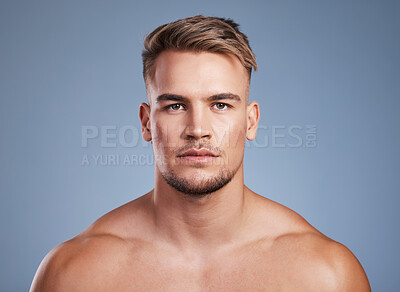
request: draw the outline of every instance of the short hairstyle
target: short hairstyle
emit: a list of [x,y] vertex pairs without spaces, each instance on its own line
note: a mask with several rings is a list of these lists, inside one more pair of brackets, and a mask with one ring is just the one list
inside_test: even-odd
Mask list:
[[144,39],[144,49],[142,53],[143,67],[143,75],[146,85],[149,77],[154,78],[154,64],[156,59],[163,51],[170,50],[175,50],[201,52],[210,52],[224,54],[232,54],[237,57],[248,72],[250,81],[252,69],[257,70],[257,65],[254,53],[251,49],[249,43],[247,36],[239,30],[239,25],[230,19],[215,17],[206,17],[201,15],[197,15],[159,26]]

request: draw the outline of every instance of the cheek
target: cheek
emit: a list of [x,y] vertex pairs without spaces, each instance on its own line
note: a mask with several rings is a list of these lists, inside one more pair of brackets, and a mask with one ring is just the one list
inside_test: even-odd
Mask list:
[[242,152],[244,148],[246,140],[246,134],[245,129],[239,129],[238,127],[238,129],[232,132],[231,131],[229,142],[229,148],[233,149],[233,150]]
[[246,141],[246,129],[247,127],[246,122],[244,118],[240,116],[232,122],[230,123],[228,128],[227,129],[226,135],[229,139],[226,139],[227,146],[232,149],[243,149],[244,145]]
[[170,120],[169,122],[159,119],[154,123],[152,128],[153,140],[156,148],[164,152],[169,148],[177,147],[179,140],[179,133],[181,126],[177,125],[171,125]]
[[152,134],[153,132],[153,139],[155,146],[157,149],[161,149],[165,147],[167,143],[168,131],[163,123],[159,122],[157,122],[153,124]]
[[152,123],[152,129],[151,127],[152,135],[152,142],[156,165],[160,168],[164,168],[162,167],[167,164],[166,156],[167,158],[168,156],[168,140],[167,129],[165,129],[165,123],[163,127],[163,123],[159,121]]

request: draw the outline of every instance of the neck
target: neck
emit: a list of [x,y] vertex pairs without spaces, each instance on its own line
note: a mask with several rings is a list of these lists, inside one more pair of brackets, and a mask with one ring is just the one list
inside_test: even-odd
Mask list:
[[243,178],[243,166],[240,166],[238,171],[229,183],[219,190],[203,197],[191,197],[180,192],[168,185],[160,173],[156,169],[156,181],[155,188],[151,195],[154,206],[155,223],[158,230],[166,240],[181,249],[203,249],[208,250],[212,247],[217,248],[234,242],[243,228],[244,220],[246,217],[246,198],[248,192],[244,185]]

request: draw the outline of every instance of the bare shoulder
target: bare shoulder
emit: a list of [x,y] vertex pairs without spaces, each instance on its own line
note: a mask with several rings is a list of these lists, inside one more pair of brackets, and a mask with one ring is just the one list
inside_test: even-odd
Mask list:
[[[273,243],[272,250],[281,260],[285,260],[288,264],[287,271],[307,285],[305,287],[305,291],[308,285],[314,289],[318,287],[317,291],[370,291],[370,288],[367,277],[361,265],[358,260],[348,248],[342,244],[326,237],[318,232],[311,231],[309,232],[289,233],[277,238]],[[307,291],[313,291],[312,289]]]
[[[37,271],[31,287],[31,292],[42,291],[98,291],[106,289],[111,282],[114,290],[116,282],[111,280],[116,278],[121,269],[127,268],[135,260],[135,256],[146,244],[145,240],[140,237],[140,215],[135,215],[139,218],[128,216],[128,209],[136,208],[135,204],[131,202],[114,210],[100,218],[87,229],[77,236],[57,246],[51,251],[46,256],[42,261]],[[129,229],[135,231],[129,233]]]
[[302,290],[299,286],[294,290],[301,291],[342,291],[371,291],[367,277],[359,261],[347,247],[327,237],[312,226],[302,217],[291,209],[270,200],[262,198],[265,210],[269,212],[269,216],[273,217],[275,222],[270,227],[275,233],[269,249],[270,260],[286,273],[288,277],[298,279],[292,283],[297,283],[301,282],[305,285]]
[[[77,237],[61,244],[54,248],[43,260],[39,267],[32,284],[31,291],[85,291],[85,289],[93,289],[92,283],[99,283],[103,282],[101,277],[97,278],[96,277],[107,273],[104,269],[112,269],[112,264],[121,252],[124,247],[124,243],[119,239],[109,235],[97,236],[90,236],[86,235]],[[91,281],[86,280],[91,279]]]

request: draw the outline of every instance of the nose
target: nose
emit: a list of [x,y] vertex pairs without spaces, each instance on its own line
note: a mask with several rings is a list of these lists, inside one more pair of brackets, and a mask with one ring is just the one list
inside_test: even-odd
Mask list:
[[185,139],[190,140],[210,139],[212,135],[211,127],[210,122],[211,124],[211,120],[207,114],[207,110],[201,109],[192,109],[187,112],[187,119],[184,133]]

